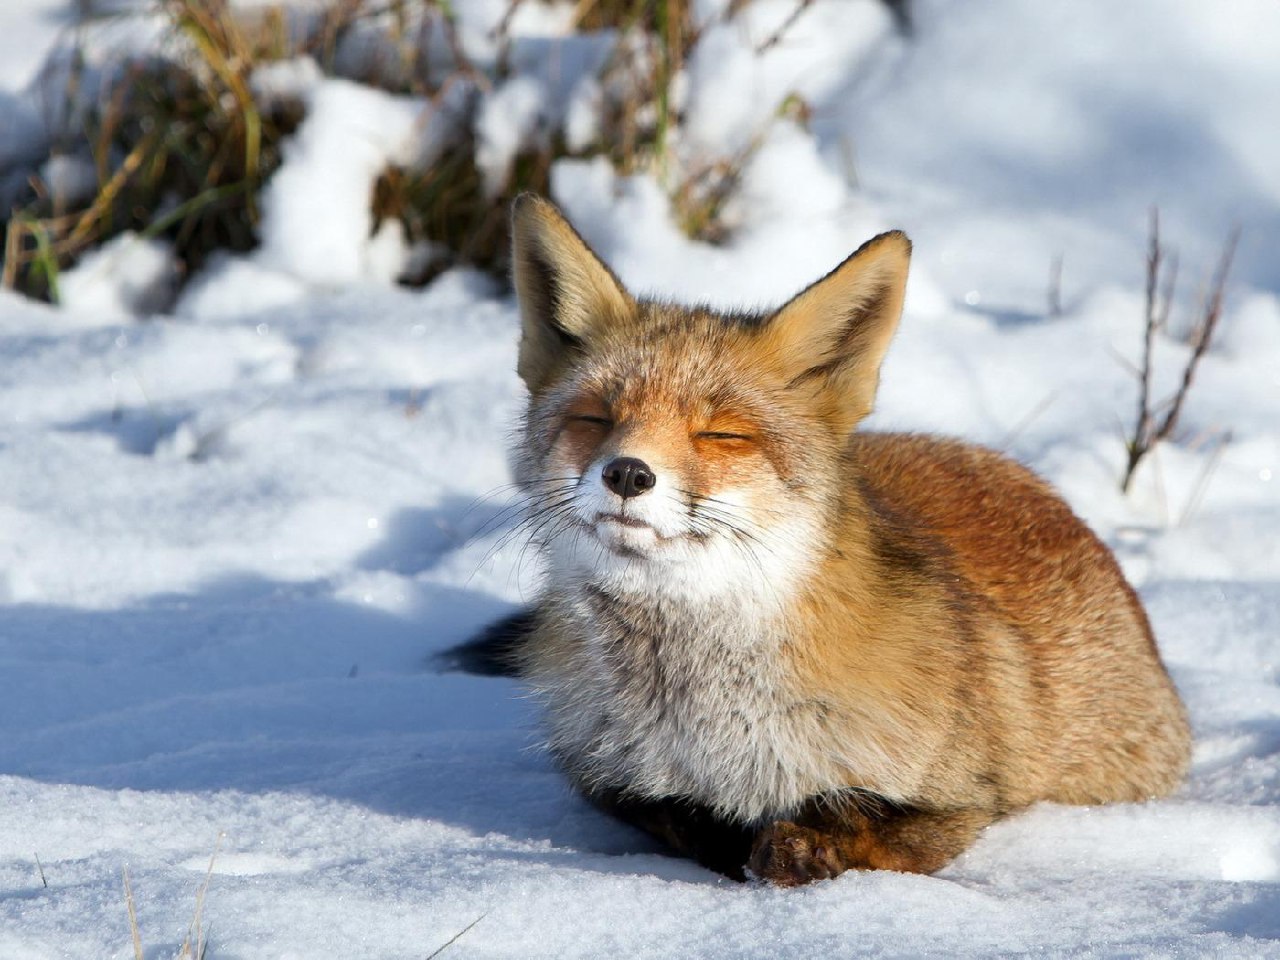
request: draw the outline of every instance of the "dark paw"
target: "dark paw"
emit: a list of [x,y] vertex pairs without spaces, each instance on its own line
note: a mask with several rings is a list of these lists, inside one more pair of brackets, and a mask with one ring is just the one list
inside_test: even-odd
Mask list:
[[817,831],[785,821],[779,821],[765,828],[756,836],[748,865],[751,874],[776,885],[791,887],[834,877],[846,869],[828,838]]

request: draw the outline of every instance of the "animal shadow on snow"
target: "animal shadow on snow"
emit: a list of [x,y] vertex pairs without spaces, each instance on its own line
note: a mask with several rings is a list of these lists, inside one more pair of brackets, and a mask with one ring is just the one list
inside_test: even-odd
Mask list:
[[[292,583],[247,574],[209,582],[188,593],[154,595],[123,609],[101,610],[23,603],[8,605],[0,645],[8,692],[0,701],[0,774],[109,789],[307,793],[354,802],[376,812],[453,824],[481,836],[493,833],[598,854],[650,853],[656,849],[648,839],[600,814],[575,795],[536,744],[536,712],[520,685],[510,679],[439,670],[439,656],[513,611],[511,605],[482,592],[413,581],[409,609],[393,614],[355,597],[339,599],[325,580]],[[383,541],[358,560],[364,570],[411,569],[435,552],[416,535],[438,528],[430,510],[393,518]],[[595,862],[603,872],[619,869],[611,857]]]
[[122,452],[140,456],[154,456],[163,445],[173,437],[182,425],[194,417],[191,411],[178,412],[155,410],[145,407],[120,406],[109,411],[96,413],[61,425],[61,429],[74,433],[98,434],[113,439]]
[[356,567],[368,571],[385,571],[411,576],[430,570],[450,552],[481,536],[506,532],[516,516],[516,508],[498,501],[484,500],[477,501],[453,495],[444,497],[437,506],[429,508],[408,508],[397,511],[387,522],[383,539],[356,558]]

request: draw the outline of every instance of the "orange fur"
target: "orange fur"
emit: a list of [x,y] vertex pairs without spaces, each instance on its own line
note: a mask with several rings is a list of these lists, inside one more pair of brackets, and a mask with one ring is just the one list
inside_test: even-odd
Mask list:
[[1161,662],[1143,610],[1108,550],[1040,478],[989,449],[931,437],[851,432],[872,407],[881,363],[901,312],[910,245],[900,232],[880,236],[773,314],[727,315],[633,298],[547,202],[526,196],[516,202],[513,257],[523,325],[519,370],[531,392],[519,472],[534,505],[531,527],[548,560],[548,582],[521,662],[547,704],[550,747],[570,776],[592,798],[713,868],[790,885],[861,867],[931,872],[951,861],[991,821],[1040,800],[1077,803],[1143,800],[1169,793],[1183,777],[1190,749],[1186,714]]

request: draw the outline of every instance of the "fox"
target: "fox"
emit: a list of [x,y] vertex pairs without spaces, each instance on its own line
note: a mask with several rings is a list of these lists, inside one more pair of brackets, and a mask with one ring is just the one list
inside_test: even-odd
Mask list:
[[1191,739],[1187,714],[1158,651],[1147,616],[1111,552],[1043,479],[1015,461],[981,446],[927,435],[858,430],[874,406],[882,363],[902,314],[912,244],[901,231],[882,233],[776,310],[727,312],[632,295],[549,199],[525,193],[512,204],[512,271],[520,320],[517,371],[529,393],[512,460],[545,581],[509,652],[544,710],[545,743],[558,767],[589,801],[723,876],[792,887],[862,869],[934,874],[967,849],[990,824],[1039,802],[1088,805],[1144,801],[1170,794],[1186,776]]

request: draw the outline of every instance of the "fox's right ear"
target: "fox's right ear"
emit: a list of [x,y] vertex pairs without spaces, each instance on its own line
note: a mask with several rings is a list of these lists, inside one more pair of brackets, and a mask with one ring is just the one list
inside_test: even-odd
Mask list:
[[593,252],[551,202],[527,192],[514,200],[512,218],[512,252],[513,276],[522,322],[517,371],[532,393],[538,391],[550,381],[593,334],[625,322],[635,311],[634,301],[616,277]]

